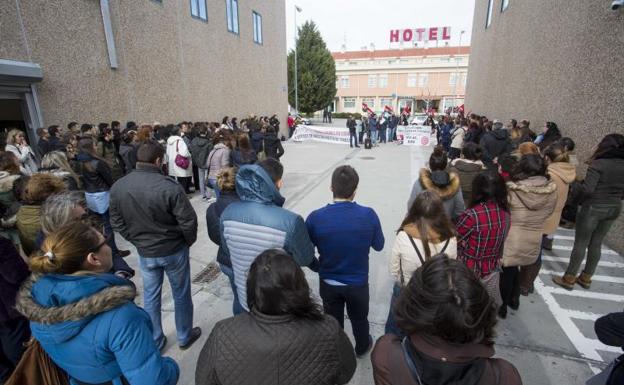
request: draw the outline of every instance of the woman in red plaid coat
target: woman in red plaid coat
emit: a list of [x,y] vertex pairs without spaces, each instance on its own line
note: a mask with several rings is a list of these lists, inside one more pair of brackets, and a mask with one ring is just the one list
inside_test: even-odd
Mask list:
[[500,304],[499,280],[501,260],[503,253],[503,248],[510,226],[511,219],[505,182],[499,174],[493,171],[485,171],[474,178],[472,190],[472,200],[469,208],[458,217],[456,226],[458,241],[457,259],[464,262],[483,282],[494,299]]

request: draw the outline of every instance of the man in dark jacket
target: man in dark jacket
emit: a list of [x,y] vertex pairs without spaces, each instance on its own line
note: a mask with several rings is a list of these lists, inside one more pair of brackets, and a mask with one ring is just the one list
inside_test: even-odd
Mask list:
[[236,177],[236,190],[241,201],[229,205],[221,215],[221,247],[230,255],[240,302],[243,308],[247,311],[246,275],[251,265],[257,256],[265,250],[275,248],[282,249],[292,255],[300,266],[307,266],[316,272],[318,261],[314,254],[314,246],[311,242],[304,222],[301,216],[282,208],[285,200],[278,191],[282,187],[283,166],[271,157],[254,165],[248,165],[241,167]]
[[30,274],[28,267],[19,254],[10,240],[0,236],[0,383],[4,383],[10,375],[19,361],[25,349],[23,345],[31,336],[29,321],[15,310],[16,297],[21,285]]
[[160,350],[166,345],[166,338],[163,333],[161,322],[161,292],[163,281],[163,273],[166,273],[172,288],[175,307],[178,343],[183,350],[188,348],[201,336],[201,329],[197,327],[193,328],[193,305],[191,295],[189,248],[197,239],[197,216],[182,187],[173,180],[160,173],[164,149],[154,140],[142,143],[137,152],[137,168],[114,184],[110,192],[110,214],[113,228],[136,247],[140,257],[140,267],[143,275],[144,291],[144,307],[152,320],[153,328],[153,337]]
[[509,132],[503,128],[503,123],[496,121],[493,125],[493,130],[485,133],[480,140],[480,145],[482,149],[482,159],[486,165],[491,166],[493,165],[495,159],[504,154],[512,150],[511,140],[509,136]]
[[349,130],[350,136],[350,147],[353,148],[354,146],[359,148],[358,141],[356,133],[356,123],[352,115],[349,115],[346,125]]

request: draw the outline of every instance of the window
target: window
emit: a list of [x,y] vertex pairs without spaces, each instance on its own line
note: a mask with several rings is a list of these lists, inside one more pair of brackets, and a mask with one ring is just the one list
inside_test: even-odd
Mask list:
[[424,74],[419,74],[419,87],[423,87],[427,86],[428,82],[428,74],[426,73],[422,73]]
[[368,88],[376,88],[377,86],[377,75],[369,75],[368,78]]
[[341,88],[347,89],[348,87],[349,89],[349,77],[347,76],[341,76],[340,81],[341,79]]
[[501,7],[501,12],[505,11],[508,8],[509,4],[509,0],[502,0]]
[[191,10],[191,14],[193,18],[196,18],[202,20],[207,21],[207,15],[206,0],[190,0]]
[[415,74],[408,74],[408,78],[407,85],[409,87],[416,87],[417,85],[417,75]]
[[463,87],[466,87],[467,81],[467,73],[464,73],[462,76],[462,83]]
[[355,108],[355,98],[345,98],[347,97],[343,98],[343,107],[346,108]]
[[451,73],[449,79],[449,84],[450,86],[454,86],[457,85],[458,81],[458,74],[456,73]]
[[369,98],[362,98],[362,103],[367,105],[370,109],[374,111],[375,109],[375,98],[367,97]]
[[228,31],[237,34],[239,33],[238,6],[238,0],[226,0],[226,9],[227,25]]
[[394,101],[394,99],[393,98],[385,97],[384,98],[380,98],[380,108],[385,108],[385,106],[393,107]]
[[262,28],[262,16],[258,13],[254,11],[252,12],[253,26],[253,38],[255,43],[261,44],[263,43]]
[[494,0],[489,0],[488,3],[488,7],[486,17],[486,26],[484,27],[488,28],[491,24],[492,21],[493,5]]
[[379,88],[386,88],[388,85],[388,75],[386,74],[381,74],[383,75],[379,75],[379,79],[378,83]]

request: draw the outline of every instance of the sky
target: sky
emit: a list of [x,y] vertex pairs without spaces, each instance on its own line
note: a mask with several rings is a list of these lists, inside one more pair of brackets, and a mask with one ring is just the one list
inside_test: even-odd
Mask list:
[[[461,30],[466,31],[460,43],[464,46],[469,45],[475,0],[338,0],[286,0],[287,46],[289,50],[294,46],[294,23],[295,3],[303,10],[296,17],[297,25],[301,26],[308,19],[316,23],[330,51],[340,51],[344,43],[348,52],[358,50],[373,43],[376,49],[398,48],[397,42],[390,46],[390,29],[408,29],[451,26],[451,38],[449,45],[457,47]],[[429,47],[436,45],[430,43]],[[444,44],[441,40],[440,47]]]

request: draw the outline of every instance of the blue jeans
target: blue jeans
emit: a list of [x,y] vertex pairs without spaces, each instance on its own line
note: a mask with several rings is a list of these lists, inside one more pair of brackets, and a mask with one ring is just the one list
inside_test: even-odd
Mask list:
[[191,291],[189,248],[185,247],[173,255],[161,257],[140,257],[140,267],[143,275],[144,297],[144,308],[150,317],[153,327],[153,338],[158,347],[164,337],[161,320],[161,294],[164,277],[162,273],[166,273],[173,292],[177,337],[179,345],[185,345],[189,339],[193,322],[193,307]]
[[110,215],[108,209],[105,213],[101,214],[89,210],[90,214],[98,216],[102,221],[103,227],[102,232],[104,237],[108,237],[108,246],[112,249],[113,263],[112,273],[122,271],[134,276],[135,272],[119,254],[119,251],[115,241],[114,231],[110,222]]
[[396,128],[388,128],[387,133],[388,131],[388,142],[392,142],[394,139],[395,134],[396,130]]
[[377,130],[371,130],[370,132],[371,142],[374,146],[375,145],[377,144],[377,140],[378,132]]
[[389,312],[385,326],[385,334],[394,334],[398,336],[402,336],[404,335],[399,328],[396,323],[394,312],[394,308],[397,301],[399,297],[401,290],[399,284],[395,282],[392,293]]
[[207,173],[207,169],[202,168],[198,168],[199,182],[200,190],[202,198],[203,197],[208,197],[206,194],[206,185]]
[[209,177],[208,180],[208,186],[213,189],[215,195],[215,199],[216,197],[218,199],[220,195],[220,191],[218,187],[216,178],[213,178]]
[[228,277],[234,296],[233,301],[232,312],[233,310],[233,315],[237,315],[243,313],[244,311],[239,301],[237,290],[234,279],[234,273],[232,268],[219,263],[221,271]]

